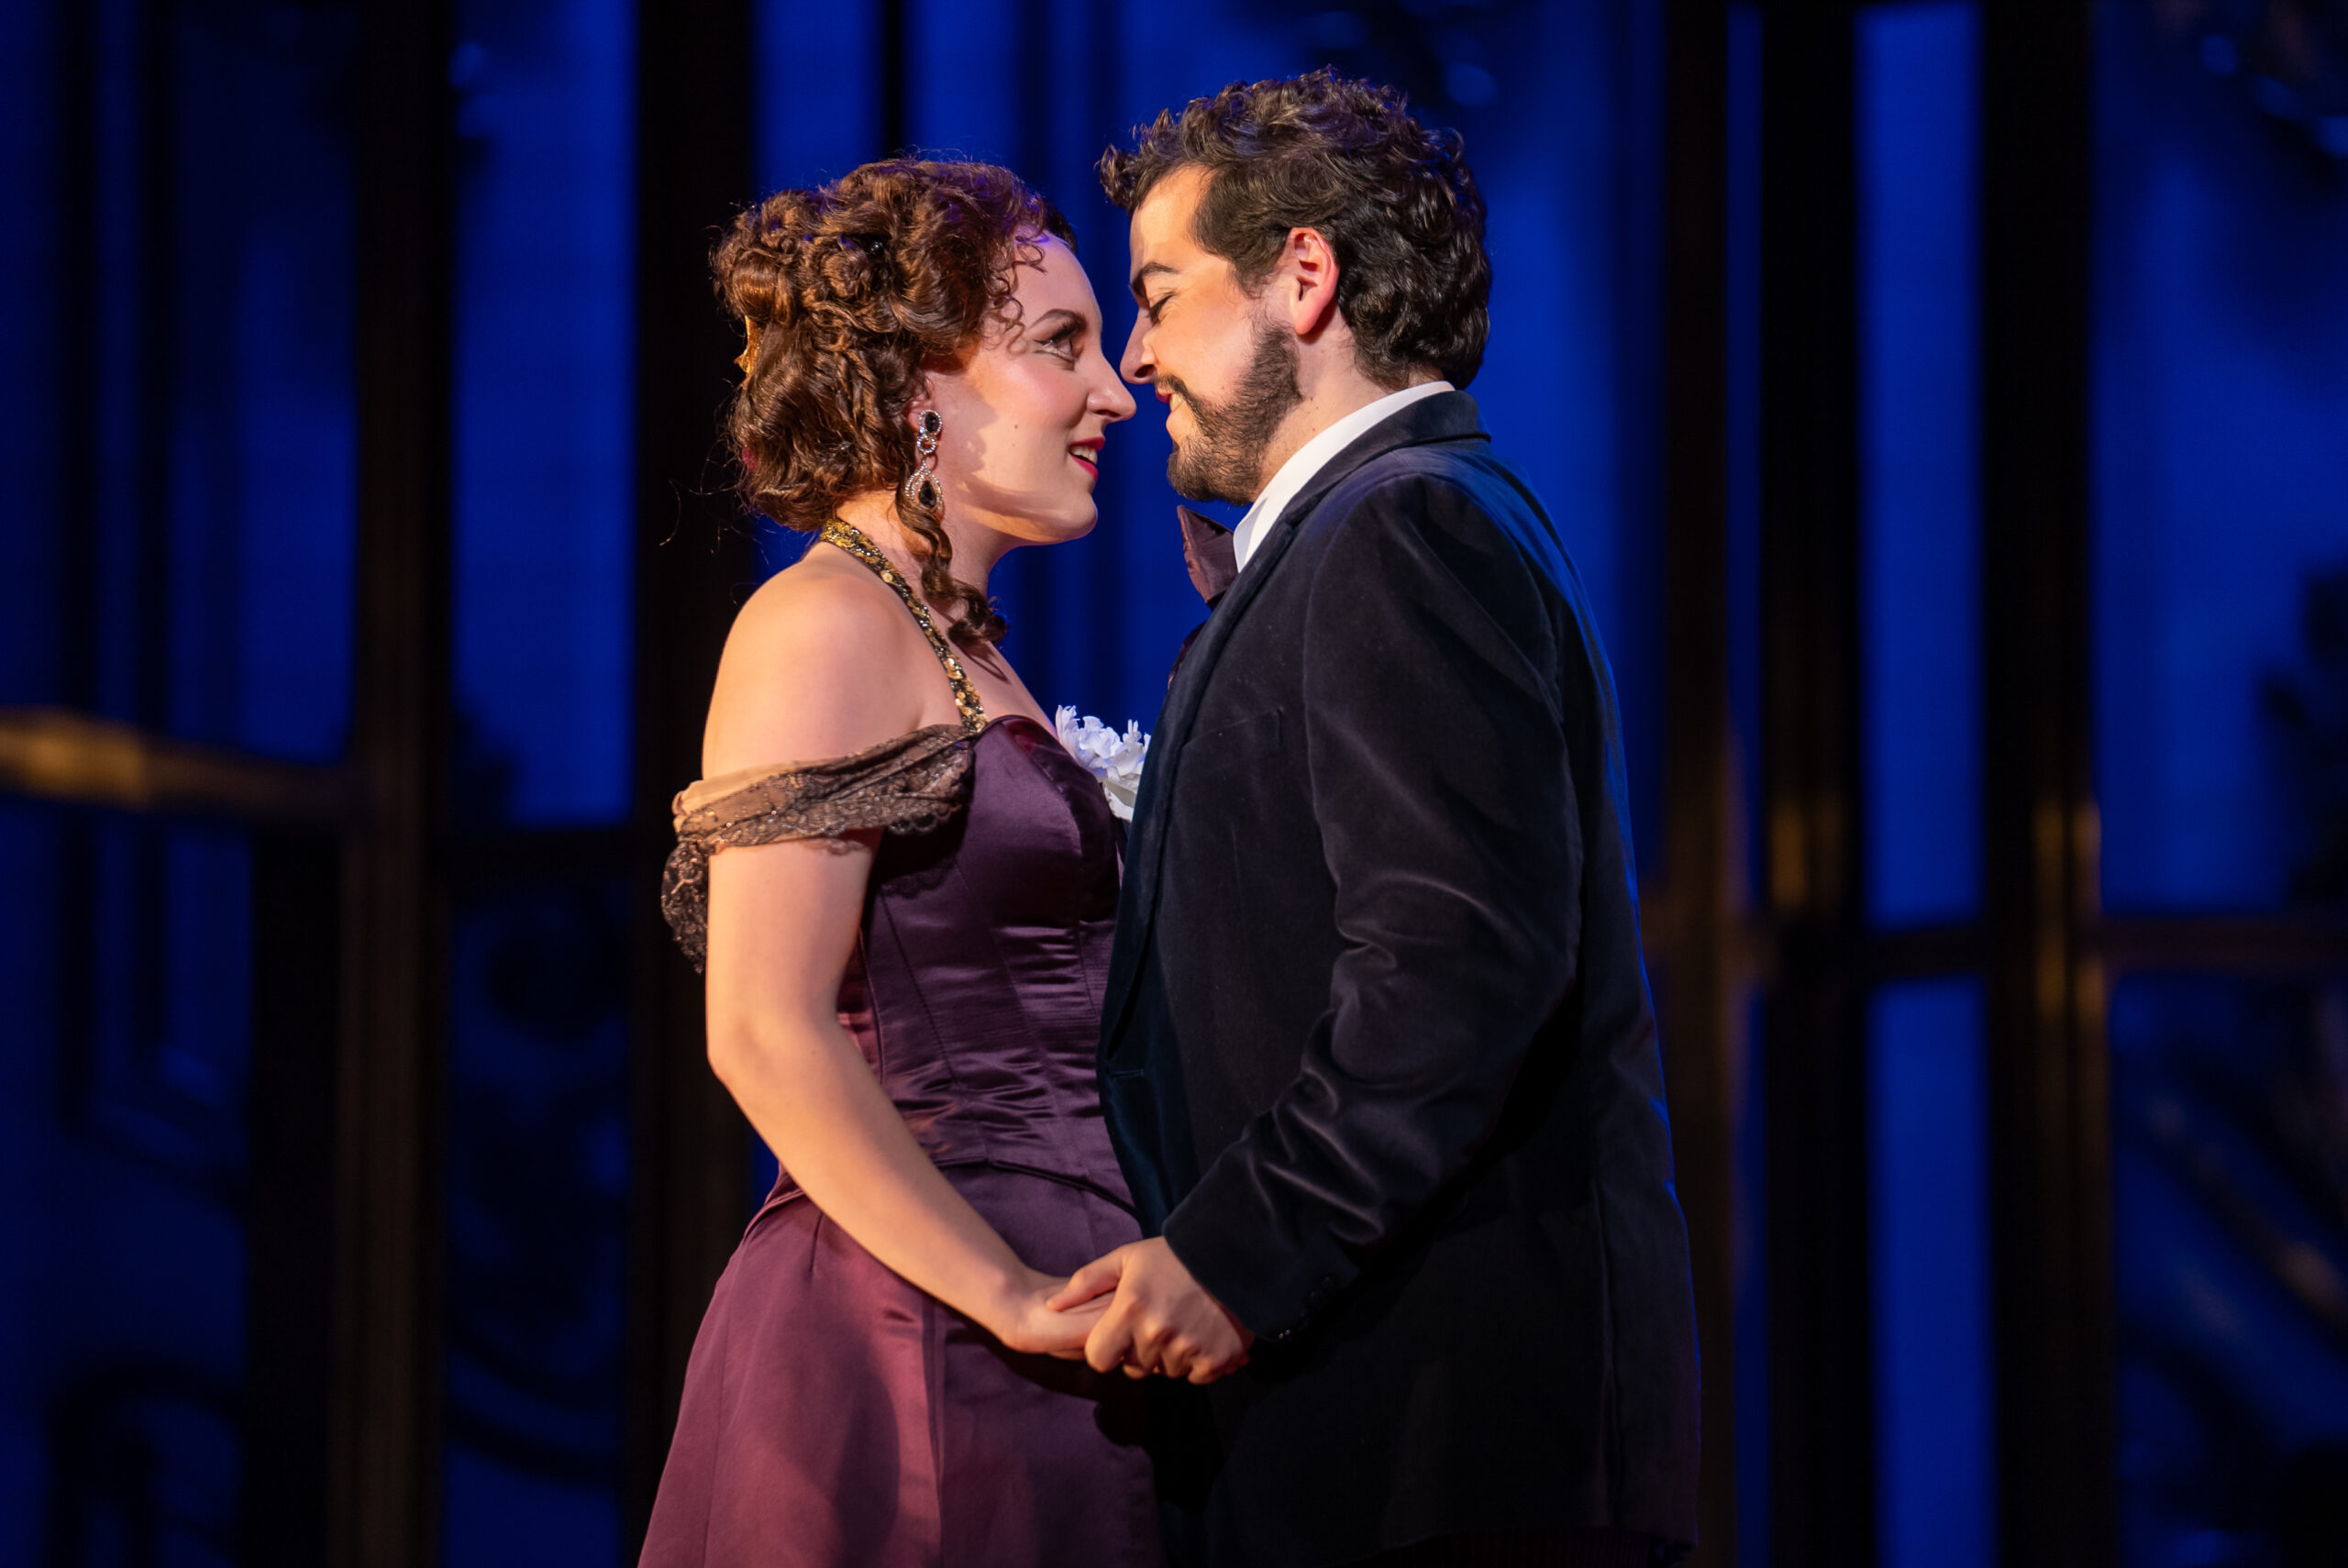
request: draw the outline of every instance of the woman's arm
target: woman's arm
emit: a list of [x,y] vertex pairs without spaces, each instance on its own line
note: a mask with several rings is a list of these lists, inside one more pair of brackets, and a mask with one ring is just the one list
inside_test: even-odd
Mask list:
[[[839,984],[858,934],[876,835],[724,850],[712,859],[709,877],[708,1048],[713,1068],[783,1166],[822,1211],[897,1275],[983,1326],[1013,1350],[1078,1354],[1099,1309],[1053,1313],[1041,1303],[1062,1281],[1030,1269],[947,1181],[916,1143],[836,1010]],[[711,777],[745,767],[852,754],[915,726],[923,716],[904,694],[919,676],[943,686],[933,658],[894,602],[873,606],[847,591],[861,585],[820,580],[785,585],[798,591],[753,599],[731,639],[713,710],[704,765]],[[900,668],[903,631],[928,668]]]

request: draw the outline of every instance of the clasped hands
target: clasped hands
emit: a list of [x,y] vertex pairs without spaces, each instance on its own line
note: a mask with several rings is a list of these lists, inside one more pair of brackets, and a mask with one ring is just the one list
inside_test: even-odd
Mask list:
[[1121,1367],[1132,1378],[1158,1375],[1204,1385],[1246,1364],[1253,1335],[1200,1285],[1162,1238],[1151,1238],[1118,1248],[1063,1281],[1034,1275],[998,1335],[1011,1350],[1084,1361],[1100,1373]]

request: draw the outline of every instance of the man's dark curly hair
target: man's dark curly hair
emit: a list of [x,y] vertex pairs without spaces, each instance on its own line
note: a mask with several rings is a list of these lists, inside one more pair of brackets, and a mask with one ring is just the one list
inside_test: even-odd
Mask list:
[[1338,260],[1337,304],[1354,336],[1361,370],[1374,382],[1399,390],[1422,367],[1464,388],[1479,368],[1488,332],[1490,271],[1483,242],[1486,210],[1456,130],[1429,131],[1412,116],[1400,92],[1323,69],[1302,76],[1230,85],[1136,130],[1133,149],[1108,149],[1097,168],[1109,199],[1130,214],[1166,176],[1195,165],[1211,178],[1195,216],[1194,236],[1203,248],[1228,259],[1251,292],[1267,280],[1291,229],[1309,226],[1324,235]]
[[897,490],[896,514],[923,554],[921,593],[950,621],[957,642],[1000,641],[1005,626],[981,591],[952,576],[952,544],[937,515],[911,504],[898,487],[915,464],[915,440],[907,415],[929,366],[961,361],[993,324],[1015,319],[1015,267],[1041,260],[1036,239],[1047,234],[1074,248],[1074,235],[1062,215],[1008,171],[983,163],[900,159],[867,164],[818,189],[781,191],[739,215],[714,250],[713,267],[718,297],[748,326],[744,380],[724,413],[725,431],[741,460],[737,486],[749,508],[795,530],[819,530],[847,497],[880,489]]

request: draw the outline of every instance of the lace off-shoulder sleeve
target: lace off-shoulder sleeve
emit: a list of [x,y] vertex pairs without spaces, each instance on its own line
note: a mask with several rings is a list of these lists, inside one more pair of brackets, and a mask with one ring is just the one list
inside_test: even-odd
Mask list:
[[964,804],[970,765],[969,738],[958,725],[937,725],[917,730],[854,756],[810,763],[746,769],[694,783],[676,797],[672,812],[679,842],[668,859],[662,889],[662,909],[681,946],[698,970],[705,966],[707,943],[707,866],[716,850],[840,835],[859,831],[922,833],[942,824]]

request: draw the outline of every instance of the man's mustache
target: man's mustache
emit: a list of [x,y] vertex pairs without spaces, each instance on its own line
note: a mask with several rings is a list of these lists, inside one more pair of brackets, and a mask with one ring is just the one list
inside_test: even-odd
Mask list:
[[1163,390],[1171,398],[1178,398],[1190,406],[1195,415],[1200,406],[1198,401],[1184,382],[1179,378],[1168,375],[1163,375],[1153,378],[1153,385]]

